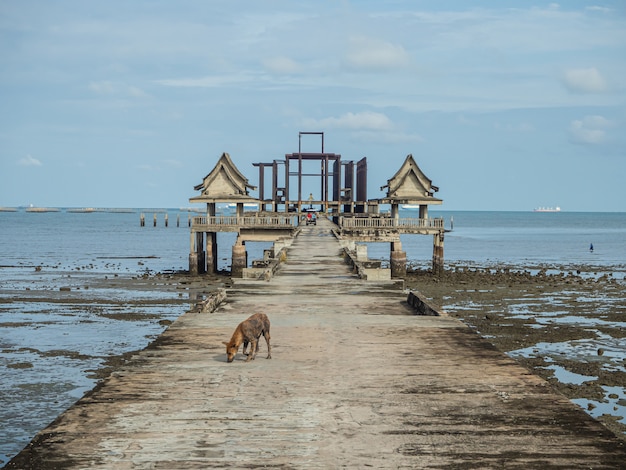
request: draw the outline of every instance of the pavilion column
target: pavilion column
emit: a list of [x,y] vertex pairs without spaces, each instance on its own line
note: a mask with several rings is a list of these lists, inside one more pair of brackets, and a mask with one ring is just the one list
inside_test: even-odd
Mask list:
[[207,273],[212,274],[217,273],[218,251],[216,232],[208,232],[206,240],[206,269]]
[[247,254],[245,244],[245,242],[241,241],[239,236],[236,242],[232,249],[231,276],[237,278],[243,277],[243,271],[247,266]]
[[206,273],[206,253],[204,249],[204,232],[197,232],[197,236],[198,242],[197,240],[198,254],[198,269],[200,275]]
[[391,253],[390,260],[391,274],[392,278],[398,278],[405,277],[407,272],[406,263],[406,252],[402,251],[401,241],[391,242]]
[[194,232],[191,232],[190,237],[190,242],[189,265],[189,274],[194,276],[198,275],[198,255],[196,249],[196,245],[195,243],[196,237]]
[[204,232],[191,232],[190,242],[189,271],[191,275],[197,275],[205,272],[205,254],[203,250],[204,246]]
[[399,205],[395,203],[391,205],[391,208],[390,217],[393,219],[397,222],[399,218]]
[[434,234],[433,255],[432,269],[434,274],[442,274],[444,267],[444,231]]

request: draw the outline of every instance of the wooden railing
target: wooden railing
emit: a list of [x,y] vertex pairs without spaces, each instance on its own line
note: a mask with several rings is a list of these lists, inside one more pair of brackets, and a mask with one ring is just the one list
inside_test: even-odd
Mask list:
[[297,216],[292,215],[290,216],[248,216],[244,217],[230,216],[197,216],[192,218],[192,227],[198,228],[203,227],[234,228],[239,227],[270,228],[293,228],[297,226]]
[[444,230],[444,218],[430,218],[426,219],[420,218],[398,218],[398,219],[387,217],[341,217],[339,223],[342,229],[355,230],[364,229],[362,230],[374,229],[425,229]]

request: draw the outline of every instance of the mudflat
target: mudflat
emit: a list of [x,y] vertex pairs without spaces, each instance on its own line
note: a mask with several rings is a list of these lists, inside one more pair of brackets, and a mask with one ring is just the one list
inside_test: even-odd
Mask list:
[[550,270],[540,266],[533,272],[513,266],[495,266],[479,269],[450,265],[443,274],[436,277],[425,271],[415,271],[407,275],[406,286],[419,291],[436,304],[445,308],[447,314],[462,321],[498,348],[546,380],[561,393],[582,405],[622,439],[626,439],[626,349],[624,341],[626,334],[626,280],[612,275],[597,275],[590,266],[586,272],[551,266]]

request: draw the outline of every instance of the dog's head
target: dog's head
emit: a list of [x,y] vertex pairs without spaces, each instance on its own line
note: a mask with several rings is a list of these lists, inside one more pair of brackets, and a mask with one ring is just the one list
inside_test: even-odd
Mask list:
[[226,346],[227,362],[232,362],[237,352],[238,348],[238,347],[228,342],[223,342]]

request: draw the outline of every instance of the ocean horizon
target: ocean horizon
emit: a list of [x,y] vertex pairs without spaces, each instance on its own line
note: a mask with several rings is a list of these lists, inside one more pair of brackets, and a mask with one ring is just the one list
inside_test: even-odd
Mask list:
[[[462,263],[479,266],[494,264],[515,265],[521,267],[542,264],[559,264],[568,268],[587,265],[610,268],[618,274],[626,272],[626,212],[592,212],[474,211],[461,211],[430,209],[429,218],[442,217],[447,231],[444,244],[444,261],[452,265]],[[59,264],[73,256],[88,257],[90,250],[102,256],[141,256],[147,253],[161,261],[147,263],[150,269],[159,270],[164,269],[187,270],[189,249],[189,218],[204,212],[195,208],[60,208],[50,211],[28,212],[26,208],[0,212],[0,235],[5,243],[0,250],[0,260],[12,260],[14,264],[28,263],[38,258]],[[417,268],[429,268],[432,258],[432,236],[406,236],[400,238],[410,266]],[[229,269],[231,248],[235,235],[231,233],[219,233],[218,238],[219,258],[218,269]],[[382,260],[384,264],[389,258],[388,243],[368,243],[369,258]],[[247,242],[249,260],[262,259],[263,253],[271,244],[266,242]],[[44,227],[59,236],[45,245],[37,244],[36,234]],[[90,230],[100,230],[100,243],[97,250],[84,246]],[[59,247],[57,253],[48,249],[39,256],[36,251],[51,244]],[[401,210],[401,217],[417,217],[417,211]],[[26,251],[20,250],[20,245],[31,240]],[[140,227],[140,215],[145,215],[145,227]],[[166,215],[169,227],[164,227]],[[588,249],[593,245],[593,253]]]

